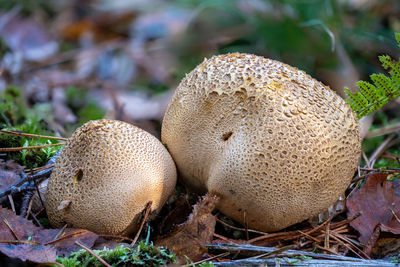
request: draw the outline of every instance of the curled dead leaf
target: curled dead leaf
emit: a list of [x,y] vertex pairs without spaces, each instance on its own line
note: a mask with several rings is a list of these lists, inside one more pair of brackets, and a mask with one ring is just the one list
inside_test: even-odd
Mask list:
[[181,258],[186,256],[193,261],[201,259],[203,254],[207,252],[205,245],[211,242],[214,234],[216,219],[212,213],[218,201],[218,196],[207,194],[195,205],[192,212],[185,223],[179,226],[172,234],[167,237],[157,241],[155,245],[167,247],[172,250]]
[[387,181],[387,174],[381,173],[375,173],[368,176],[364,185],[349,198],[346,203],[348,211],[348,218],[359,214],[361,215],[349,224],[360,233],[359,240],[362,244],[366,245],[365,252],[370,253],[372,249],[375,245],[379,237],[381,232],[389,232],[396,235],[400,234],[400,189],[399,191],[400,181]]

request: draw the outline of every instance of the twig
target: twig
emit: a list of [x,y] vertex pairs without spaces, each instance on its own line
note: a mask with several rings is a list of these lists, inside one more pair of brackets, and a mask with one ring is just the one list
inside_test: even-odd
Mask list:
[[32,182],[33,181],[29,182],[28,187],[32,187],[33,190],[32,190],[27,191],[23,197],[22,204],[20,210],[20,216],[25,217],[29,208],[29,204],[31,203],[32,195],[33,195],[33,191],[35,188]]
[[36,245],[40,245],[40,243],[35,241],[25,240],[0,240],[0,243],[17,244],[25,244]]
[[51,242],[53,242],[59,239],[60,237],[64,232],[67,226],[67,224],[65,224],[57,233]]
[[[367,156],[363,150],[362,152],[362,156],[366,164],[367,168],[371,168],[370,164],[368,163],[370,162]],[[360,170],[360,168],[357,169]]]
[[[218,218],[216,218],[217,222],[218,222],[232,229],[240,231],[244,231],[246,230],[245,228],[241,228],[233,226],[229,224]],[[263,235],[267,235],[268,233],[258,231],[250,229],[248,229],[248,232],[255,233]]]
[[15,204],[14,203],[13,199],[11,195],[8,195],[8,198],[11,205],[12,211],[16,214]]
[[302,230],[298,230],[300,233],[311,240],[315,241],[316,242],[321,242],[321,241],[314,237],[306,233],[301,231]]
[[246,241],[250,240],[249,239],[248,227],[247,216],[246,211],[243,212],[244,220],[245,231]]
[[134,240],[128,237],[123,236],[113,235],[101,234],[103,235],[98,235],[105,238],[125,240],[132,242]]
[[0,130],[0,133],[4,134],[20,136],[27,137],[35,137],[47,139],[51,139],[63,141],[68,141],[68,138],[59,137],[51,136],[39,135],[35,134],[25,133],[14,131],[12,131]]
[[266,258],[272,256],[277,255],[284,251],[296,248],[296,245],[289,245],[277,249],[273,251],[261,254],[256,256],[250,257],[250,259]]
[[3,218],[3,221],[6,225],[14,237],[15,239],[19,241],[20,239],[16,233],[11,226],[6,218]]
[[361,168],[359,169],[363,171],[378,172],[383,172],[398,173],[400,172],[400,168],[395,168],[389,167],[384,169],[380,168]]
[[366,178],[368,175],[361,175],[363,176],[358,176],[353,178],[351,182],[351,183],[355,183]]
[[260,241],[271,238],[276,237],[280,237],[286,235],[292,235],[296,233],[298,231],[292,231],[290,232],[284,232],[272,233],[257,237],[254,238],[247,241],[248,244],[251,244],[255,242]]
[[221,235],[214,233],[213,232],[213,236],[222,240],[229,243],[240,244],[234,240],[229,239]]
[[377,159],[389,148],[390,144],[390,142],[394,139],[396,135],[395,134],[391,134],[391,135],[387,137],[373,153],[370,157],[369,160],[369,164],[372,169]]
[[400,123],[398,123],[384,127],[368,132],[365,138],[370,138],[374,137],[388,134],[393,133],[399,131],[400,131]]
[[[20,192],[20,191],[19,187],[26,182],[33,181],[38,181],[40,182],[43,178],[47,178],[50,174],[53,168],[49,168],[49,169],[44,170],[37,173],[33,175],[27,175],[23,172],[20,174],[22,178],[18,181],[6,189],[0,192],[0,198],[1,198],[7,195],[12,194],[16,192]],[[49,161],[50,162],[57,154]],[[53,164],[53,163],[54,162],[50,163]]]
[[399,218],[395,213],[392,208],[389,207],[390,210],[397,222],[400,223],[400,219]]
[[45,243],[44,245],[49,245],[57,243],[65,239],[75,236],[83,234],[88,232],[87,230],[83,230],[81,231],[80,231],[66,235],[55,240]]
[[48,147],[51,147],[64,145],[67,143],[58,143],[56,144],[48,144],[35,146],[19,147],[1,148],[0,147],[0,152],[8,152],[19,151],[29,149],[36,149]]
[[195,266],[204,262],[210,261],[214,259],[228,256],[231,253],[229,252],[226,252],[207,258],[193,263],[181,266],[184,267]]
[[138,231],[137,232],[131,244],[130,243],[130,247],[133,247],[138,239],[145,223],[150,212],[152,204],[152,201],[149,201],[146,205],[145,209],[145,213],[142,220],[141,224]]
[[321,246],[317,244],[316,243],[316,248],[320,249],[333,254],[338,256],[342,256],[340,254],[335,251],[334,251],[331,249]]
[[27,172],[32,173],[30,172],[36,173],[40,171],[43,171],[50,168],[54,167],[55,164],[46,164],[46,165],[39,167],[31,169],[33,170],[29,169],[25,169],[24,172],[27,173]]
[[319,230],[327,224],[330,223],[333,218],[332,216],[328,218],[325,221],[319,225],[315,227],[311,230],[305,233],[310,234]]
[[34,213],[30,213],[31,216],[39,227],[44,228],[39,221]]
[[25,219],[28,219],[29,215],[30,215],[33,202],[33,198],[30,198],[30,199],[27,212],[26,213]]
[[79,246],[87,251],[103,264],[103,265],[107,267],[111,267],[111,265],[110,265],[106,262],[94,252],[94,251],[87,247],[77,241],[75,241],[75,244]]
[[[372,259],[366,254],[366,253],[352,243],[345,239],[339,234],[334,231],[331,231],[331,237],[343,245],[355,254],[360,258]],[[352,247],[353,247],[360,252],[363,256],[362,256],[355,251]],[[344,242],[348,242],[347,244]]]

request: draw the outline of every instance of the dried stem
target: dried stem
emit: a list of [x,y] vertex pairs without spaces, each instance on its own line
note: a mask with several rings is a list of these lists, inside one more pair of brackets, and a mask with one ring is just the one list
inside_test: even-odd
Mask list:
[[144,225],[147,220],[147,218],[150,212],[152,204],[152,201],[149,201],[146,205],[145,210],[145,214],[144,214],[142,222],[136,235],[134,238],[134,239],[130,245],[132,247],[134,246],[139,237]]
[[94,251],[87,247],[77,241],[75,241],[75,244],[79,246],[87,251],[103,264],[103,265],[107,267],[111,267],[111,266],[95,253],[94,252]]
[[14,131],[12,131],[0,130],[0,133],[4,134],[20,136],[27,137],[35,137],[49,139],[64,141],[66,141],[69,139],[67,138],[51,136],[39,135],[35,134],[25,133]]
[[3,221],[6,225],[14,237],[15,239],[19,241],[20,239],[16,233],[11,226],[6,218],[3,218]]
[[64,145],[67,143],[58,143],[56,144],[48,144],[35,146],[19,147],[1,148],[0,147],[0,152],[9,152],[25,150],[30,149],[36,149],[48,147],[51,147]]

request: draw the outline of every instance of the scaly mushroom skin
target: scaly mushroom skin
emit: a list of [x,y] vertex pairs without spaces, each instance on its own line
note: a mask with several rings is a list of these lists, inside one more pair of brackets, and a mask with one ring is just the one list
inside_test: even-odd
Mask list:
[[302,71],[280,62],[253,55],[236,53],[216,56],[204,61],[183,79],[176,91],[164,117],[162,128],[162,140],[167,146],[177,166],[180,177],[184,183],[199,191],[208,191],[219,195],[221,199],[218,207],[221,212],[244,224],[245,217],[249,227],[263,231],[276,231],[313,216],[325,210],[342,195],[350,182],[358,163],[361,148],[358,122],[350,107],[334,92]]
[[46,209],[51,224],[57,228],[67,224],[71,227],[82,228],[101,234],[129,235],[136,230],[139,216],[149,200],[153,201],[151,209],[154,215],[158,212],[174,189],[176,182],[176,170],[174,162],[165,147],[152,135],[128,123],[110,120],[100,120],[89,122],[77,129],[64,148],[50,177],[46,198]]

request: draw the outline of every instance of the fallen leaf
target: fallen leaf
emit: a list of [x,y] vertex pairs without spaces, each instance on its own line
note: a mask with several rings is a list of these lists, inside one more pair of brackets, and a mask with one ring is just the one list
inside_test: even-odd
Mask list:
[[35,61],[40,61],[54,54],[58,51],[58,44],[53,40],[49,36],[42,25],[30,18],[24,18],[18,15],[13,10],[9,12],[1,14],[0,18],[2,21],[0,28],[0,36],[4,42],[13,52],[22,54],[22,55],[26,60]]
[[398,220],[400,216],[400,198],[395,189],[398,185],[399,181],[387,181],[387,174],[379,173],[375,173],[368,176],[364,185],[349,198],[346,203],[348,211],[348,218],[359,214],[361,215],[349,224],[360,233],[359,240],[360,242],[370,248],[374,246],[379,237],[380,232],[390,232],[396,234],[400,234],[400,224]]
[[[99,236],[96,234],[87,230],[70,228],[66,228],[62,236],[58,240],[58,242],[53,243],[57,250],[57,256],[69,256],[73,252],[82,248],[75,244],[76,240],[81,244],[85,245],[87,247],[92,248]],[[59,232],[59,229],[51,229],[52,231]]]
[[21,244],[17,245],[11,244],[1,244],[0,249],[1,253],[11,258],[18,258],[23,261],[27,261],[33,263],[51,263],[56,261],[56,249],[52,247],[48,246],[39,245]]
[[6,190],[9,187],[16,182],[21,179],[20,175],[24,168],[24,167],[13,161],[9,161],[5,162],[1,160],[0,161],[0,191]]
[[[376,227],[373,233],[364,248],[364,252],[368,254],[368,255],[372,255],[377,256],[377,254],[379,250],[380,244],[384,243],[386,238],[381,236],[388,232],[393,238],[393,236],[397,238],[400,233],[400,227],[398,227],[398,226],[394,228],[384,224],[379,223]],[[386,255],[382,254],[386,252],[380,250],[380,257],[378,258],[382,258],[386,256]],[[394,250],[395,244],[395,242],[392,242],[392,247]],[[393,224],[393,219],[392,221],[388,224]]]
[[203,254],[207,252],[205,245],[211,242],[214,234],[216,219],[212,213],[218,201],[218,197],[206,194],[194,207],[193,211],[186,222],[178,227],[171,235],[156,242],[156,246],[162,246],[167,247],[175,252],[178,257],[182,258],[185,256],[189,257],[193,262],[202,258]]
[[[99,236],[92,232],[80,229],[67,228],[60,237],[56,238],[61,229],[43,229],[34,225],[32,222],[20,216],[14,214],[11,210],[0,207],[0,243],[0,252],[8,256],[35,263],[54,262],[56,256],[68,256],[72,252],[81,249],[75,244],[75,240],[91,249]],[[16,240],[29,242],[27,244],[22,244],[14,243]]]
[[[139,120],[162,120],[163,116],[173,94],[173,90],[169,90],[161,94],[151,97],[135,92],[116,91],[115,96],[120,105],[123,106],[123,110],[125,115],[129,118],[136,121]],[[108,93],[103,91],[97,91],[95,92],[91,92],[93,98],[100,107],[106,110],[112,110],[114,106],[113,100],[109,97]]]
[[387,235],[387,236],[379,238],[374,246],[371,251],[371,255],[375,258],[384,258],[389,256],[389,257],[393,256],[394,257],[398,255],[400,251],[400,239],[396,236],[391,235]]
[[192,210],[191,206],[186,195],[185,196],[181,196],[171,203],[171,208],[167,214],[159,216],[161,220],[156,224],[158,229],[158,236],[166,236],[175,230],[175,226],[179,225],[185,222],[190,214]]

